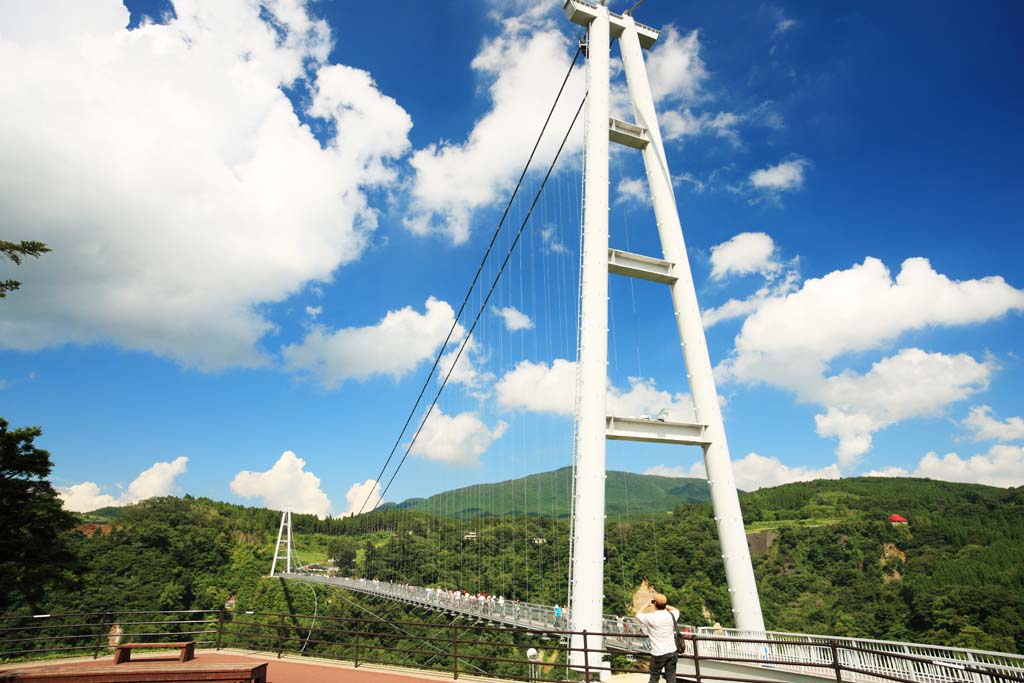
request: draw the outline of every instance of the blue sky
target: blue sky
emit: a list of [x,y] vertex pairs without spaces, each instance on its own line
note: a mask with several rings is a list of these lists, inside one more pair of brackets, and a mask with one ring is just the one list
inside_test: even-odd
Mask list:
[[[42,239],[54,252],[2,273],[24,285],[0,303],[0,413],[13,425],[40,425],[55,464],[53,480],[74,510],[183,493],[326,514],[344,514],[368,495],[447,333],[572,55],[580,32],[552,2],[126,2],[6,2],[0,10],[0,59],[16,68],[1,77],[0,147],[0,222],[3,240]],[[1018,3],[942,4],[684,3],[647,0],[636,19],[664,30],[647,57],[740,487],[748,489],[805,478],[861,475],[918,476],[1010,486],[1024,485],[1022,201],[1022,50],[1015,36],[1024,12]],[[385,497],[394,500],[570,465],[582,130],[576,130],[433,415]],[[689,399],[667,291],[612,277],[608,411],[687,418]],[[640,156],[620,148],[611,157],[611,246],[659,256]],[[578,65],[481,281],[488,287],[584,90]],[[609,468],[701,477],[699,451],[609,443]],[[632,118],[620,73],[611,98],[618,118]],[[484,299],[473,292],[456,335],[461,339]]]

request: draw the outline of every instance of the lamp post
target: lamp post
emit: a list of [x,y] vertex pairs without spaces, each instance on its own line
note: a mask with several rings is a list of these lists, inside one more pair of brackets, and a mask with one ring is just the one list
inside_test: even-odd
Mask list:
[[540,657],[538,650],[536,648],[530,647],[526,653],[527,658],[530,662],[529,667],[529,678],[531,682],[537,679],[537,662]]

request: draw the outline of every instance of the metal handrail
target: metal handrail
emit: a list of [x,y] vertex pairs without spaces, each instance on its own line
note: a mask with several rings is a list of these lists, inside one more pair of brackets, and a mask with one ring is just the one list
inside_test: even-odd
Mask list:
[[[929,680],[938,683],[962,680],[942,673],[941,669],[967,660],[1013,671],[1024,670],[1024,656],[1003,653],[910,643],[780,632],[758,632],[698,626],[693,632],[702,636],[720,636],[725,638],[715,651],[737,655],[750,653],[736,651],[735,639],[768,639],[769,649],[749,658],[803,673],[813,673],[820,670],[823,662],[832,662],[828,644],[833,641],[843,646],[840,651],[843,666],[857,666],[866,672],[904,671],[905,662],[898,665],[882,662],[870,654],[886,651],[913,657],[918,656],[933,660],[941,660],[941,664],[928,665]],[[284,577],[340,587],[407,603],[526,628],[543,628],[550,631],[567,628],[571,621],[571,610],[562,607],[560,621],[554,617],[555,606],[505,600],[499,603],[460,593],[456,600],[453,592],[418,586],[362,578],[332,577],[311,574],[291,573]],[[635,618],[604,615],[601,627],[605,644],[615,650],[636,654],[646,653],[649,649],[645,628]],[[792,655],[791,643],[802,643],[810,646]],[[870,649],[868,653],[857,652],[861,647]]]
[[[568,652],[586,652],[586,673],[636,671],[635,665],[621,666],[622,658],[607,661],[606,655],[621,654],[621,650],[607,644],[616,639],[635,641],[644,637],[642,633],[568,631],[560,629],[481,624],[444,624],[318,615],[314,624],[310,615],[276,613],[216,611],[217,619],[204,622],[210,627],[201,631],[153,631],[119,634],[125,639],[216,634],[216,640],[201,640],[200,644],[255,649],[286,655],[306,655],[364,663],[371,662],[450,672],[455,679],[460,674],[489,675],[511,680],[536,680],[536,674],[524,654],[529,637],[551,637],[542,647],[556,655],[546,680],[570,680]],[[1024,656],[923,645],[917,654],[893,651],[910,648],[910,644],[772,632],[747,634],[732,630],[701,629],[686,635],[688,646],[680,661],[691,661],[695,673],[685,678],[701,683],[726,680],[741,683],[757,683],[760,670],[791,671],[835,680],[839,683],[1024,683]],[[0,627],[0,658],[95,651],[95,655],[113,649],[103,628],[87,636],[98,639],[97,645],[70,645],[66,641],[83,637],[77,633],[65,635],[32,631],[36,636],[27,638],[25,627]],[[132,615],[173,613],[107,612],[99,622],[101,627],[191,623],[187,620],[132,622]],[[96,615],[82,613],[75,615],[53,615],[55,627],[80,630],[98,625],[84,619]],[[728,662],[744,668],[724,675],[713,675],[708,662]],[[569,635],[582,635],[584,647],[569,647]],[[982,653],[1002,662],[978,661]],[[404,627],[429,629],[425,632],[411,633]],[[591,646],[603,638],[604,647]]]
[[934,645],[780,632],[753,632],[734,629],[701,627],[696,632],[699,638],[709,640],[708,657],[729,657],[731,662],[742,656],[751,657],[773,668],[801,673],[812,673],[824,666],[839,666],[841,670],[858,672],[857,683],[880,683],[909,680],[931,683],[979,683],[987,677],[1005,674],[1015,679],[1024,677],[1024,656],[1020,655]]

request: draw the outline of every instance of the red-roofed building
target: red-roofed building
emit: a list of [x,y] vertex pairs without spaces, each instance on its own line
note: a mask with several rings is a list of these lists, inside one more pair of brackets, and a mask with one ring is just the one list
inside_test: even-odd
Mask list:
[[889,515],[888,521],[892,524],[908,524],[908,520],[900,515],[896,514]]

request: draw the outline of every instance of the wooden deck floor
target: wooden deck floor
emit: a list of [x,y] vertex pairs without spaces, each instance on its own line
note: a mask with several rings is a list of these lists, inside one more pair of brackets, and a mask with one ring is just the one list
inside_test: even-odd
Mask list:
[[[279,660],[272,654],[231,650],[212,651],[197,651],[195,659],[180,664],[176,655],[168,656],[161,652],[135,654],[130,662],[117,666],[127,669],[135,665],[152,667],[154,663],[165,662],[168,667],[181,668],[214,664],[256,664],[264,662],[268,664],[268,683],[434,683],[453,680],[451,676],[433,672],[401,669],[368,664],[355,668],[351,662],[338,662],[313,658],[287,656]],[[63,665],[81,667],[109,667],[113,662],[113,658],[109,656],[96,659],[52,660],[15,664],[0,664],[0,672],[44,666],[50,668]],[[460,673],[459,680],[473,681],[478,679]]]

